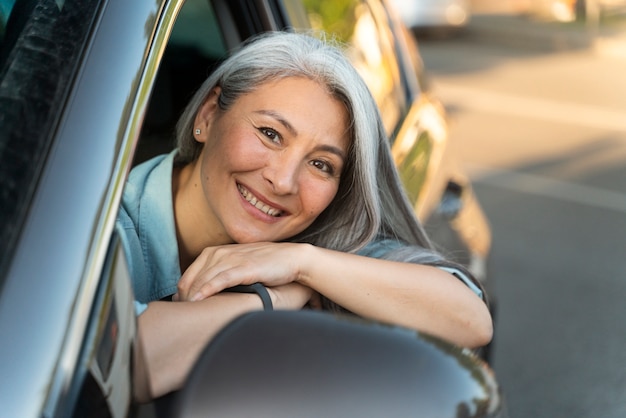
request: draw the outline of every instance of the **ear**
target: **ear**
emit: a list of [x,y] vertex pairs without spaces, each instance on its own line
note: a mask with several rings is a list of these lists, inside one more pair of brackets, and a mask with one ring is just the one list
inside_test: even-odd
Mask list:
[[[218,99],[221,92],[221,87],[214,87],[209,93],[203,103],[197,111],[194,123],[194,137],[198,142],[203,143],[208,139],[208,133],[209,129],[218,109]],[[196,129],[200,129],[200,133],[196,134]]]

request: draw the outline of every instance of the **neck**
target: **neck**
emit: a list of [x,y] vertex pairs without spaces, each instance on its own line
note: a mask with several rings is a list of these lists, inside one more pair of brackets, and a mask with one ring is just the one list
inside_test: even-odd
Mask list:
[[201,182],[199,164],[193,162],[179,168],[174,168],[172,176],[172,188],[174,211],[174,215],[179,254],[180,271],[184,272],[205,248],[231,243],[218,232],[222,229],[217,228],[205,209],[206,201]]

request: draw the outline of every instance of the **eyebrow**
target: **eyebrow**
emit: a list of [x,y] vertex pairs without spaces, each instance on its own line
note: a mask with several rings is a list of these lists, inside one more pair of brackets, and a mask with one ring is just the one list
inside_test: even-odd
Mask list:
[[296,136],[298,135],[298,133],[294,126],[288,121],[278,113],[272,110],[260,110],[253,112],[264,115],[271,117],[280,123],[288,130],[291,135]]
[[320,146],[316,148],[321,151],[324,151],[332,153],[336,155],[345,161],[346,157],[345,153],[340,148],[330,145],[320,145]]
[[[268,116],[274,119],[281,124],[288,130],[290,134],[294,136],[298,136],[298,132],[293,125],[278,113],[272,110],[259,110],[254,112],[260,114]],[[335,146],[331,145],[321,145],[316,148],[319,150],[329,152],[334,154],[345,160],[346,156],[345,152],[341,149]]]

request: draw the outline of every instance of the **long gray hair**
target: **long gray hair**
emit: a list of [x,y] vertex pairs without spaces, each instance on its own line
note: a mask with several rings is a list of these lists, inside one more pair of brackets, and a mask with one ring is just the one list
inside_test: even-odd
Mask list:
[[351,123],[349,129],[351,144],[337,194],[331,203],[307,229],[293,237],[288,241],[305,242],[327,248],[354,253],[378,235],[399,240],[411,245],[384,257],[428,264],[451,264],[436,253],[418,221],[405,195],[392,159],[387,138],[376,103],[363,80],[335,42],[305,34],[271,32],[258,36],[247,42],[220,65],[203,84],[187,106],[177,126],[178,163],[185,164],[198,158],[202,145],[194,140],[193,133],[195,116],[212,89],[218,86],[222,88],[218,103],[220,110],[227,110],[242,95],[248,94],[263,83],[289,77],[304,77],[322,84],[333,97],[345,105]]

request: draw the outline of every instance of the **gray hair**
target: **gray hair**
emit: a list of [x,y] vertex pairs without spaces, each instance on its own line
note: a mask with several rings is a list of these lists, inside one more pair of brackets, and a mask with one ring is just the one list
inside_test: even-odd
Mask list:
[[422,249],[423,257],[412,250],[413,262],[422,259],[430,264],[442,258],[434,252],[404,193],[392,159],[387,138],[377,106],[367,86],[335,41],[324,39],[301,33],[271,32],[257,36],[237,50],[214,71],[195,94],[182,115],[177,126],[178,163],[184,164],[194,161],[200,153],[202,147],[193,137],[195,116],[211,90],[218,86],[222,89],[217,103],[222,111],[229,109],[237,99],[265,83],[288,77],[304,77],[318,82],[346,107],[351,124],[350,129],[351,144],[337,194],[331,203],[307,229],[288,241],[307,242],[322,247],[351,252],[355,252],[379,234],[403,241]]

